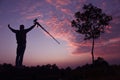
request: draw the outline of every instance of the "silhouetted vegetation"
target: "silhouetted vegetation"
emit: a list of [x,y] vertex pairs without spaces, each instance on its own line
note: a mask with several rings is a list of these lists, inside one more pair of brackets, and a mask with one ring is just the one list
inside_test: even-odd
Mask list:
[[57,67],[58,66],[54,64],[52,65],[49,64],[40,66],[39,65],[34,67],[25,67],[27,66],[19,67],[20,68],[16,67],[15,67],[10,64],[4,64],[0,65],[0,80],[120,80],[120,65],[109,65],[104,59],[99,57],[96,61],[95,59],[95,64],[87,64],[83,66],[79,67],[81,66],[76,67],[75,69],[71,69],[70,67],[65,68],[65,69],[63,68],[61,69]]
[[92,39],[92,48],[91,53],[92,57],[92,61],[94,64],[94,42],[95,42],[94,40],[100,37],[101,33],[104,33],[105,32],[105,28],[108,24],[109,26],[109,23],[112,19],[112,17],[107,15],[108,14],[103,13],[102,10],[102,9],[96,7],[91,4],[87,4],[89,5],[84,5],[82,9],[83,9],[83,12],[81,12],[79,11],[74,14],[75,19],[71,21],[71,24],[73,28],[74,26],[77,30],[75,31],[78,32],[80,34],[84,35],[84,40],[87,40]]

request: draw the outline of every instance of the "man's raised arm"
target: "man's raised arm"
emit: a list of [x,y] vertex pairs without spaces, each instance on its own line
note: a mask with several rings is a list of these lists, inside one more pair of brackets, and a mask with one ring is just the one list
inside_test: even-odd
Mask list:
[[27,29],[26,28],[26,32],[28,32],[32,30],[36,25],[35,23],[34,25]]
[[10,24],[8,24],[8,28],[13,32],[16,33],[16,30],[10,27]]

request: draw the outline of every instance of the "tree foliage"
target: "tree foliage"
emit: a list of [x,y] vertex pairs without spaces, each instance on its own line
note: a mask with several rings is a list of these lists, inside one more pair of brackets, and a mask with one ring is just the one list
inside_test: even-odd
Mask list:
[[107,26],[112,19],[112,17],[107,15],[104,13],[103,13],[101,9],[96,7],[91,4],[87,4],[89,5],[84,5],[82,14],[80,11],[76,12],[74,16],[75,16],[75,21],[74,19],[71,23],[73,28],[74,26],[77,30],[75,31],[86,36],[84,38],[85,40],[89,39],[94,38],[94,39],[100,37],[100,34],[104,32],[105,26]]

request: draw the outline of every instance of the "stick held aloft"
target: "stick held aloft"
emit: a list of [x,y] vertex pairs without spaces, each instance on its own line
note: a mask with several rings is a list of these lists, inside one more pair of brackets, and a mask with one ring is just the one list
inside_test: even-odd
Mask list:
[[36,20],[35,18],[34,23],[38,24],[36,25],[40,27],[50,36],[59,44],[61,43],[55,39],[45,28],[40,25],[41,24],[37,22],[37,18]]

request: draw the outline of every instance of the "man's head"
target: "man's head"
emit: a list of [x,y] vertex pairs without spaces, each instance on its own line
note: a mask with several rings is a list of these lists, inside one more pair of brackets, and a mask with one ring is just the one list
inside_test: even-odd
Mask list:
[[20,25],[20,30],[24,30],[24,25],[22,25],[24,24]]

